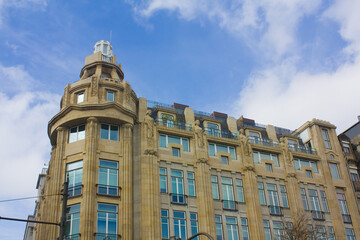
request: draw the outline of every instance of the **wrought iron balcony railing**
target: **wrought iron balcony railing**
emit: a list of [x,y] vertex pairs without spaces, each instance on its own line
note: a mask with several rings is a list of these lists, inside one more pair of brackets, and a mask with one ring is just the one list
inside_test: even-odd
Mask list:
[[182,194],[170,193],[170,197],[171,203],[175,204],[186,205],[187,203],[187,195]]
[[68,189],[68,197],[73,197],[80,196],[82,193],[82,189],[83,185],[81,184],[79,185],[69,186]]
[[81,236],[78,232],[77,234],[73,234],[65,236],[64,239],[65,240],[80,240],[80,236]]
[[273,141],[269,139],[262,139],[258,137],[255,137],[249,136],[249,141],[254,144],[257,144],[265,146],[276,147],[276,148],[279,147],[278,143]]
[[235,134],[229,131],[225,131],[223,130],[221,131],[217,129],[211,128],[204,128],[205,131],[208,135],[213,136],[225,138],[231,139],[235,139],[236,141],[237,137],[237,134]]
[[237,209],[237,202],[232,200],[222,200],[223,205],[223,209],[225,210],[229,210],[236,211]]
[[158,126],[162,126],[170,128],[173,128],[181,130],[192,131],[192,126],[183,122],[174,121],[170,120],[162,119],[156,119],[156,121],[155,121]]
[[95,234],[95,239],[98,240],[117,240],[121,238],[121,235],[116,234],[100,233],[95,233],[94,236]]
[[104,185],[100,184],[96,184],[96,186],[98,190],[98,194],[105,195],[115,196],[119,196],[119,195],[121,188],[121,187],[116,186]]
[[351,216],[348,214],[342,214],[343,222],[346,223],[352,223]]
[[312,210],[311,209],[312,217],[314,220],[319,220],[323,221],[325,220],[324,213],[322,211]]
[[269,207],[268,205],[269,209],[270,215],[281,216],[283,216],[282,209],[282,207],[280,206],[269,205]]
[[290,150],[298,152],[300,152],[308,154],[317,155],[317,153],[315,149],[306,147],[305,146],[301,146],[293,144],[289,144],[288,146]]

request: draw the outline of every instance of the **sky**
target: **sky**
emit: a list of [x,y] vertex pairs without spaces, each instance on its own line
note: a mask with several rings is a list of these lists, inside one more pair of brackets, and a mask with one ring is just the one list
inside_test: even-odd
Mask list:
[[[170,104],[175,102],[188,105],[194,109],[206,112],[219,111],[237,118],[242,115],[262,124],[269,124],[294,130],[314,118],[326,120],[336,125],[338,135],[356,122],[360,111],[360,19],[360,1],[356,0],[260,0],[87,0],[68,1],[52,0],[0,0],[0,200],[32,196],[36,196],[36,181],[42,167],[49,162],[51,148],[47,134],[47,123],[59,110],[59,102],[66,84],[77,81],[86,56],[91,55],[96,42],[103,39],[110,41],[118,62],[122,64],[125,77],[139,97]],[[35,199],[4,203],[0,202],[0,216],[22,218],[33,212]],[[0,220],[0,240],[22,240],[25,224]]]

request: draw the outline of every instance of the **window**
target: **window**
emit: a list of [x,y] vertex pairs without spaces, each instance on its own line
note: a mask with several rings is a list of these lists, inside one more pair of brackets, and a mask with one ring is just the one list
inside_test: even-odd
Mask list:
[[183,171],[179,170],[176,170],[172,169],[171,172],[172,191],[172,202],[175,203],[185,203],[184,189],[183,182]]
[[67,164],[66,169],[66,175],[68,183],[68,196],[71,197],[81,195],[82,189],[82,185],[83,161],[79,161],[75,162]]
[[221,145],[212,143],[209,143],[209,152],[210,156],[216,156],[216,153],[219,152],[223,152],[230,153],[231,159],[236,159],[236,157],[235,148],[230,146]]
[[161,210],[161,235],[162,239],[169,239],[169,221],[168,210],[162,209]]
[[241,224],[242,230],[243,240],[247,240],[251,239],[249,237],[248,227],[247,218],[241,218]]
[[160,177],[160,192],[162,193],[166,193],[167,191],[167,169],[165,168],[161,168],[159,169]]
[[226,156],[221,156],[221,163],[225,165],[228,165],[229,164],[228,157]]
[[99,170],[99,178],[98,193],[100,194],[104,194],[109,195],[118,196],[118,162],[113,161],[109,161],[100,159]]
[[174,229],[175,237],[177,238],[186,239],[186,223],[185,212],[179,211],[173,211],[173,217]]
[[173,146],[172,151],[172,156],[176,157],[180,157],[180,149],[178,148],[174,148]]
[[322,199],[322,204],[324,212],[329,212],[327,201],[325,191],[320,191],[321,201]]
[[271,172],[272,172],[272,164],[268,163],[266,163],[265,166],[266,167],[266,171]]
[[333,178],[338,179],[340,178],[338,170],[337,165],[336,163],[329,163],[331,174]]
[[[190,212],[190,220],[191,230],[191,234],[192,236],[197,233],[198,233],[198,224],[197,213],[194,213]],[[194,238],[194,239],[198,240],[200,238],[198,237]]]
[[216,232],[216,240],[223,240],[223,234],[222,223],[222,219],[220,215],[215,215]]
[[325,145],[325,146],[327,149],[331,149],[331,145],[329,137],[328,132],[326,129],[322,129],[322,133]]
[[173,143],[182,145],[183,147],[183,151],[188,152],[189,152],[189,140],[186,138],[172,136],[161,134],[160,135],[160,144],[159,142],[160,147],[167,148],[169,143]]
[[281,240],[284,233],[283,230],[283,224],[282,222],[274,221],[273,221],[273,226],[274,236],[276,240]]
[[97,224],[97,228],[96,239],[98,240],[102,240],[105,238],[111,240],[116,240],[118,239],[117,234],[117,227],[118,209],[117,205],[110,204],[98,203]]
[[298,149],[298,142],[296,140],[288,139],[288,143],[289,149],[296,151],[294,150]]
[[330,226],[328,227],[329,235],[329,240],[335,240],[335,235],[334,230],[332,226]]
[[264,188],[264,184],[262,182],[258,182],[258,188],[260,200],[260,204],[262,205],[266,205],[265,193]]
[[114,91],[107,90],[106,95],[106,100],[108,101],[112,101],[113,103],[114,99],[115,93]]
[[324,226],[316,226],[316,240],[327,240],[325,228]]
[[265,240],[271,240],[271,235],[270,224],[268,220],[263,220],[263,223],[265,235]]
[[78,104],[84,102],[84,92],[81,92],[77,93],[77,102]]
[[161,119],[163,126],[169,127],[172,128],[174,127],[174,116],[169,114],[162,113],[161,115]]
[[237,221],[236,217],[226,217],[226,221],[227,239],[230,240],[237,240],[239,239],[238,232]]
[[359,182],[360,181],[359,176],[356,169],[350,169],[350,177],[351,181],[355,182]]
[[217,176],[212,175],[211,177],[212,187],[213,199],[219,199],[218,181],[218,180]]
[[283,207],[289,208],[287,207],[289,207],[286,188],[284,185],[280,185],[281,199],[282,199]]
[[69,139],[69,143],[70,143],[81,140],[85,139],[85,125],[81,125],[79,126],[78,126],[70,128]]
[[304,208],[304,210],[309,210],[307,202],[306,193],[305,189],[304,188],[300,188],[300,191],[301,195]]
[[254,163],[259,164],[261,163],[261,160],[265,159],[270,160],[274,162],[274,166],[279,167],[279,163],[277,154],[272,154],[263,152],[259,152],[255,151],[253,153],[253,159]]
[[281,210],[279,202],[277,188],[276,184],[269,184],[268,182],[267,186],[268,196],[269,202],[270,214],[277,215],[281,215]]
[[100,135],[102,139],[106,139],[116,141],[120,140],[119,139],[119,127],[115,125],[103,124],[101,124],[101,126]]
[[337,193],[337,196],[340,208],[340,211],[342,215],[344,223],[349,223],[353,222],[351,220],[346,202],[345,195],[341,193]]
[[219,136],[219,126],[217,124],[207,123],[208,134],[212,136]]
[[345,228],[347,239],[348,240],[356,240],[353,229],[351,228]]
[[79,233],[80,213],[80,204],[74,204],[76,205],[67,206],[66,211],[66,229],[65,236],[66,234],[66,239],[78,239],[79,237]]
[[341,142],[342,144],[344,154],[345,153],[351,153],[350,148],[350,143],[348,142],[343,141]]
[[314,219],[324,219],[324,217],[321,211],[318,195],[317,190],[309,189],[308,189],[310,204],[312,212],[312,215]]
[[235,210],[235,204],[233,191],[232,178],[225,177],[221,177],[221,179],[223,198],[224,208],[226,209],[230,209]]
[[244,197],[243,184],[241,179],[236,179],[236,184],[237,198],[238,202],[245,202]]
[[307,229],[309,233],[309,240],[316,240],[314,239],[314,235],[313,226],[310,224],[308,224],[307,227]]
[[260,134],[257,132],[249,131],[249,140],[254,143],[256,143],[260,142]]
[[187,172],[188,188],[188,192],[189,196],[196,196],[195,186],[195,182],[194,173],[192,172]]
[[317,165],[315,161],[306,160],[302,159],[298,159],[294,158],[294,166],[296,170],[301,170],[301,167],[310,167],[312,168],[314,173],[318,173]]
[[306,170],[306,177],[308,178],[312,178],[312,171],[310,170]]

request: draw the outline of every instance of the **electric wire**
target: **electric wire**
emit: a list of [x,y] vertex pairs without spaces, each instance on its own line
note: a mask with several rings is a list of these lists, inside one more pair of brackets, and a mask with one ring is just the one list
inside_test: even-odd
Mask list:
[[48,195],[44,195],[29,197],[18,198],[14,199],[10,199],[0,200],[0,203],[4,202],[8,202],[22,200],[37,198],[41,197],[56,196],[63,195],[61,194],[52,194]]

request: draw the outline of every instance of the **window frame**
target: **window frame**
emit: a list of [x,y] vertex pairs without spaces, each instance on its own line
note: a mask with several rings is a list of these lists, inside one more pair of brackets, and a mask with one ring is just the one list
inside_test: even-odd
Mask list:
[[331,144],[331,143],[328,130],[326,129],[320,129],[322,130],[322,134],[324,142],[325,148],[328,149],[332,149]]
[[[101,123],[100,126],[100,138],[103,139],[113,141],[119,141],[119,131],[120,127],[118,125],[114,125],[106,123]],[[116,131],[116,135],[116,139],[112,139],[112,133],[115,133],[115,131]],[[114,130],[110,129],[113,127],[115,127],[118,129],[116,130]],[[107,137],[102,137],[104,136],[106,132],[103,131],[108,131],[107,132]],[[107,130],[104,130],[106,129],[102,127],[108,126],[107,127]]]
[[84,102],[85,100],[85,91],[79,91],[81,92],[77,92],[76,95],[76,103],[79,104]]
[[[236,149],[235,147],[226,145],[218,144],[211,142],[208,143],[209,147],[209,155],[212,156],[217,156],[217,154],[218,152],[222,152],[224,151],[218,151],[218,145],[219,146],[227,148],[227,152],[224,152],[229,154],[230,154],[230,159],[235,160],[237,159],[236,153]],[[213,152],[210,150],[214,149],[214,151]]]
[[[98,202],[97,207],[97,234],[105,234],[106,236],[109,235],[118,235],[118,206],[117,204],[113,204]],[[102,219],[103,219],[103,217],[99,217],[99,213],[105,213],[105,232],[100,232],[99,229],[99,218]],[[115,215],[115,218],[112,218],[113,222],[115,222],[115,233],[110,233],[109,230],[109,216],[110,214]],[[111,207],[115,207],[116,210],[114,211],[104,210],[100,210],[100,207],[101,205]],[[98,236],[97,239],[99,239]]]
[[[106,101],[110,102],[114,102],[115,100],[115,95],[116,91],[107,89],[106,92]],[[112,97],[110,98],[109,98],[111,95],[112,93]]]
[[[98,184],[98,193],[102,195],[117,196],[119,195],[119,162],[117,161],[108,160],[104,159],[99,159],[99,171]],[[101,172],[101,169],[106,169],[106,184],[101,184],[100,181]],[[113,176],[114,176],[114,170],[116,173],[116,185],[110,185],[110,177]],[[101,186],[106,187],[106,193],[100,192],[100,189],[103,187]],[[116,164],[116,167],[105,166],[106,163],[111,164]],[[112,189],[116,189],[115,194],[111,194],[110,190]],[[103,166],[102,164],[103,162]]]
[[[84,124],[83,124],[69,128],[69,141],[67,142],[71,143],[82,140],[84,140],[86,136],[86,125]],[[73,131],[72,133],[73,129],[77,130],[74,133]],[[80,128],[83,128],[83,130],[80,130]],[[74,136],[76,137],[71,137]],[[76,136],[75,134],[76,132]]]
[[[72,162],[66,164],[66,177],[68,184],[68,197],[74,197],[81,196],[82,194],[82,186],[83,166],[83,160],[80,160]],[[77,182],[76,179],[80,178],[77,176],[81,175],[81,181]],[[69,176],[72,175],[72,178]],[[80,192],[77,191],[80,189]],[[70,180],[73,179],[73,181]],[[76,165],[79,164],[78,166]],[[80,171],[80,175],[79,173]]]
[[[175,138],[179,138],[180,142],[179,144],[183,147],[182,148],[182,151],[185,152],[190,152],[190,142],[188,138],[185,138],[173,135],[163,134],[159,134],[159,147],[164,148],[168,148],[169,146],[169,144],[177,144],[179,143],[173,143],[169,143],[169,137]],[[161,140],[164,139],[165,136],[165,147],[163,144]]]
[[[66,220],[65,235],[66,237],[70,237],[74,235],[79,236],[80,224],[80,211],[81,207],[80,203],[78,203],[76,204],[68,205],[66,208]],[[75,221],[78,221],[76,228],[74,231],[73,226]],[[72,207],[73,209],[75,211],[72,211]],[[70,220],[69,218],[70,216]],[[70,226],[70,230],[69,228]]]
[[[161,167],[159,167],[159,177],[160,193],[167,193],[168,191],[167,173],[167,168]],[[162,182],[165,183],[165,191],[162,191]],[[164,170],[165,174],[162,174],[161,170]]]

